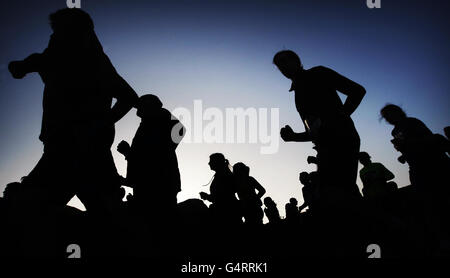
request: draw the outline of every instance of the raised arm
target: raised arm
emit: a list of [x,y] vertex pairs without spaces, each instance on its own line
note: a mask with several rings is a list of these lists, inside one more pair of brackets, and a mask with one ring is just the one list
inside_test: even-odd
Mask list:
[[260,200],[263,197],[266,192],[265,188],[255,179],[252,176],[252,182],[253,186],[258,193],[257,192],[257,196]]
[[383,172],[384,170],[384,174],[386,181],[387,181],[391,180],[395,178],[395,175],[383,165],[382,165],[384,169]]
[[310,134],[307,132],[295,133],[289,125],[287,125],[280,130],[280,135],[283,140],[287,142],[307,142],[312,140]]
[[307,205],[306,200],[300,207],[299,205],[298,211],[300,212],[307,207],[308,207],[308,203]]
[[116,123],[131,110],[138,100],[138,96],[131,86],[118,74],[107,56],[104,53],[103,56],[101,77],[104,82],[108,84],[107,88],[111,91],[113,97],[117,100],[111,110],[111,122]]
[[8,68],[12,75],[16,79],[20,79],[24,77],[27,73],[37,72],[41,71],[52,52],[55,47],[56,42],[54,34],[52,34],[49,41],[47,48],[41,53],[36,53],[32,54],[23,60],[21,61],[13,61],[9,63]]
[[19,79],[23,78],[26,74],[33,72],[37,72],[42,68],[43,62],[43,58],[44,54],[34,53],[29,56],[23,60],[21,61],[13,61],[9,63],[8,68],[10,72],[15,79]]
[[117,101],[114,105],[111,110],[112,119],[113,123],[117,122],[124,116],[134,107],[138,100],[138,96],[136,93],[122,77],[117,74],[115,84],[116,82],[117,86],[115,97]]
[[361,102],[366,92],[365,88],[359,84],[351,80],[328,68],[323,67],[326,71],[329,79],[334,85],[336,90],[346,95],[347,96],[346,100],[344,104],[344,111],[347,115],[351,115],[357,108]]

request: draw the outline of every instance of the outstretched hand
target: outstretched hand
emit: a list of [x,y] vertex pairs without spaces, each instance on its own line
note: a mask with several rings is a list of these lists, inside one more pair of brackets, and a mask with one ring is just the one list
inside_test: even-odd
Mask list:
[[284,126],[286,127],[281,128],[280,133],[281,138],[286,142],[293,141],[294,141],[294,137],[296,133],[293,130],[289,125]]
[[14,79],[19,79],[23,78],[26,74],[26,73],[22,68],[22,63],[19,61],[13,61],[9,63],[8,68]]

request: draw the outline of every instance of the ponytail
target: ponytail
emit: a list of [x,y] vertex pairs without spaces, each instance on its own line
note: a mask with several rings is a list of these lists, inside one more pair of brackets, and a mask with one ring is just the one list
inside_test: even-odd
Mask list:
[[225,164],[227,168],[228,168],[231,173],[233,172],[233,168],[232,168],[231,164],[230,164],[228,159],[225,159]]

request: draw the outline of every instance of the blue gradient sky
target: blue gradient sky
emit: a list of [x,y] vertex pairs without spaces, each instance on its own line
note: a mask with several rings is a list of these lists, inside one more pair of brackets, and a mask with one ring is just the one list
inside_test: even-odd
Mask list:
[[[391,127],[377,119],[379,110],[387,101],[401,105],[409,115],[422,119],[434,133],[442,133],[442,128],[450,124],[448,67],[450,60],[449,20],[448,15],[450,5],[448,1],[382,1],[382,9],[369,10],[364,0],[338,1],[223,1],[215,0],[167,1],[82,0],[82,8],[89,12],[94,20],[96,31],[108,55],[118,71],[140,95],[151,92],[158,95],[169,110],[178,107],[193,108],[193,99],[202,99],[204,107],[231,107],[280,108],[280,125],[290,124],[297,131],[304,130],[295,109],[293,94],[288,92],[291,83],[279,73],[271,61],[274,54],[281,49],[292,49],[299,54],[306,68],[321,65],[330,67],[364,86],[368,93],[353,117],[361,138],[361,149],[369,152],[375,161],[383,162],[396,176],[397,183],[401,186],[409,184],[407,168],[396,161],[398,155],[389,142]],[[42,113],[42,98],[43,84],[37,74],[31,74],[22,80],[13,80],[6,68],[9,61],[23,58],[46,47],[51,32],[47,18],[49,13],[65,6],[65,0],[47,1],[2,1],[0,32],[2,39],[0,57],[0,192],[8,182],[16,181],[29,172],[41,156],[42,144],[38,139]],[[313,154],[310,144],[280,142],[280,151],[272,155],[260,155],[258,144],[181,144],[177,150],[182,178],[182,191],[179,195],[179,200],[198,196],[213,175],[207,164],[209,154],[222,151],[232,163],[242,161],[251,167],[251,173],[267,190],[267,195],[271,195],[284,215],[284,205],[292,195],[302,201],[298,173],[304,170],[310,171],[314,168],[306,164],[306,156]],[[125,174],[126,161],[114,150],[122,138],[131,141],[139,122],[134,109],[116,125],[117,132],[113,152],[119,173]]]

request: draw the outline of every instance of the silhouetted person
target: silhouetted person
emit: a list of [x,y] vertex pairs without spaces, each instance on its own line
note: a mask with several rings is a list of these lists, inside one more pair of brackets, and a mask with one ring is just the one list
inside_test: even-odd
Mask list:
[[204,200],[211,202],[210,208],[214,222],[218,223],[220,225],[234,225],[242,223],[241,216],[240,205],[236,196],[237,190],[237,186],[236,181],[229,167],[229,163],[227,159],[225,159],[224,155],[220,153],[215,153],[210,156],[209,166],[211,170],[215,172],[213,179],[210,186],[210,193],[201,192],[200,197]]
[[233,166],[233,173],[235,177],[237,185],[237,192],[242,208],[245,221],[246,224],[255,225],[262,224],[263,222],[264,213],[261,207],[262,205],[261,199],[266,191],[260,183],[256,179],[249,175],[250,168],[240,161]]
[[439,146],[434,135],[423,122],[415,118],[407,117],[406,113],[397,105],[389,104],[381,108],[381,116],[390,124],[394,126],[392,133],[393,139],[391,141],[397,151],[403,154],[398,158],[401,163],[408,162],[409,168],[410,180],[412,184],[429,189],[436,188],[440,183],[443,187],[447,187],[449,165],[449,159]]
[[360,177],[363,184],[363,188],[362,190],[364,197],[371,199],[377,199],[387,195],[396,189],[393,183],[387,183],[395,177],[393,173],[386,168],[383,164],[371,161],[370,155],[366,152],[360,152],[359,157],[360,162],[364,167],[360,171]]
[[423,236],[427,250],[425,254],[432,255],[436,255],[440,250],[442,241],[450,239],[450,227],[448,223],[450,202],[449,177],[450,164],[448,156],[443,150],[437,140],[437,138],[423,122],[415,118],[407,117],[406,113],[397,105],[389,104],[382,108],[380,112],[382,117],[390,124],[394,126],[392,133],[393,139],[391,141],[397,151],[403,154],[399,157],[399,161],[408,163],[409,167],[409,173],[411,184],[417,188],[418,207],[419,223],[424,224],[423,229],[425,233]]
[[[330,69],[322,66],[315,67],[308,70],[304,69],[299,57],[293,51],[286,50],[278,52],[274,57],[273,61],[283,75],[292,81],[291,91],[295,91],[295,101],[296,107],[304,124],[306,132],[296,133],[288,125],[281,129],[280,133],[283,141],[306,142],[312,141],[317,149],[318,172],[320,176],[321,203],[325,207],[332,205],[346,204],[351,200],[359,198],[359,191],[356,184],[360,139],[350,115],[355,111],[365,94],[365,89],[360,85]],[[343,105],[336,91],[338,91],[348,96]]]
[[5,257],[10,257],[14,256],[16,251],[19,244],[20,237],[17,237],[18,233],[11,228],[18,225],[17,223],[22,224],[20,223],[24,220],[19,217],[21,216],[16,214],[13,205],[18,195],[21,194],[21,183],[17,182],[14,182],[7,184],[3,192],[3,197],[0,197],[0,218],[2,222],[2,226],[0,230],[1,247],[0,250],[0,258]]
[[294,198],[290,198],[289,203],[288,202],[285,206],[286,220],[290,223],[296,223],[299,221],[300,217],[298,205],[298,201]]
[[271,197],[265,197],[264,199],[264,203],[265,207],[264,212],[269,221],[270,224],[276,224],[280,223],[281,219],[276,203],[273,201]]
[[117,147],[118,151],[124,155],[128,163],[127,171],[126,184],[134,189],[133,194],[133,201],[136,208],[156,217],[167,217],[172,216],[175,211],[177,203],[177,195],[181,190],[180,172],[179,172],[176,149],[184,134],[184,130],[182,125],[168,110],[164,109],[162,103],[157,96],[149,94],[140,97],[137,106],[137,116],[141,118],[141,123],[133,139],[131,146],[125,141],[121,141]]
[[308,208],[311,212],[314,205],[313,205],[315,201],[315,200],[319,199],[318,192],[319,179],[318,174],[317,172],[313,172],[309,173],[305,172],[301,172],[299,175],[299,181],[303,184],[302,191],[304,202],[299,208],[299,212],[301,212],[304,208],[308,207]]
[[[132,107],[137,99],[136,93],[119,75],[104,52],[94,30],[93,21],[87,13],[79,9],[62,9],[50,15],[50,23],[53,30],[48,46],[42,53],[31,55],[22,61],[14,61],[9,64],[9,69],[14,78],[23,78],[27,73],[38,72],[45,85],[43,100],[43,114],[40,138],[44,145],[44,154],[38,163],[22,183],[36,194],[33,199],[50,206],[63,206],[76,194],[88,210],[105,212],[121,201],[116,199],[120,184],[110,149],[114,136],[114,124],[122,118]],[[113,97],[118,101],[112,106]]]

